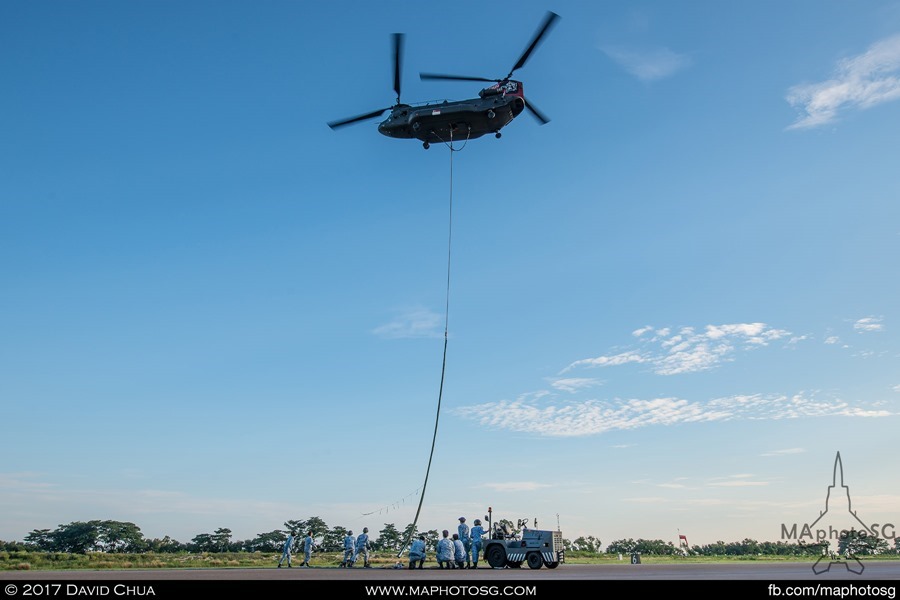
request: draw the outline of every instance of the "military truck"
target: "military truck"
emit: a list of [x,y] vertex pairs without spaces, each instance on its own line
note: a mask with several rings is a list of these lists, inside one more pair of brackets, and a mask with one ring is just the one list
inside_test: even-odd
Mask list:
[[565,561],[562,535],[561,531],[533,529],[527,527],[527,519],[520,519],[515,531],[506,523],[491,523],[491,508],[486,518],[489,524],[490,538],[484,542],[484,558],[492,568],[520,568],[524,561],[530,569],[538,569],[544,566],[553,570]]

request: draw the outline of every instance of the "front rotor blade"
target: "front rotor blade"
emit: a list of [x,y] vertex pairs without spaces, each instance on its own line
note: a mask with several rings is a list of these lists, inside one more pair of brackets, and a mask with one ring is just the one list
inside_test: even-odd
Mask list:
[[480,77],[466,76],[446,75],[440,74],[420,73],[420,80],[448,80],[469,81],[492,82],[499,82],[502,80]]
[[401,66],[404,41],[404,35],[400,33],[396,33],[392,35],[392,40],[394,59],[394,89],[397,95],[397,104],[400,104],[401,86]]
[[546,33],[559,17],[560,16],[555,13],[548,11],[543,23],[533,40],[512,69],[507,77],[511,77],[513,72],[523,66]]
[[382,109],[343,120],[329,122],[328,126],[334,130],[357,122],[374,118],[384,113],[384,112],[390,108],[382,108]]
[[540,121],[542,125],[548,123],[549,119],[533,105],[530,101],[526,99],[526,107],[536,119]]

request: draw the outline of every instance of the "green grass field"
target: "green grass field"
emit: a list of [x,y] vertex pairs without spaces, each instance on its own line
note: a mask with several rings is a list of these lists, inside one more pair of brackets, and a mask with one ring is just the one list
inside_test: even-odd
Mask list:
[[[11,552],[0,552],[0,571],[19,570],[99,570],[203,568],[275,568],[281,553],[259,553],[237,552],[233,553],[165,554],[110,554],[100,553],[78,554],[15,551]],[[789,556],[701,556],[683,557],[642,555],[642,564],[710,563],[764,561],[787,562],[803,561],[805,557]],[[621,564],[628,561],[630,556],[623,556],[621,561],[617,555],[570,552],[566,557],[566,564]],[[317,567],[338,567],[341,560],[341,553],[315,553],[311,560],[311,565]],[[399,561],[406,563],[406,556],[398,559],[395,554],[382,552],[373,554],[370,560],[374,567],[392,566]],[[861,557],[861,559],[900,560],[898,554],[885,554],[872,557]],[[295,555],[293,559],[295,567],[302,561],[302,556]],[[426,564],[436,565],[432,554]]]

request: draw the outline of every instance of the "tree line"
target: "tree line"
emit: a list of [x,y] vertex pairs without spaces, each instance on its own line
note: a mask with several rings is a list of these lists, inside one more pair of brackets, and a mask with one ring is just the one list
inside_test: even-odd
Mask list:
[[[36,529],[27,534],[22,542],[0,542],[0,551],[35,551],[83,554],[90,552],[121,553],[169,553],[280,552],[288,533],[295,533],[294,552],[302,552],[303,539],[309,531],[316,541],[316,551],[340,552],[349,529],[342,526],[329,527],[319,516],[303,520],[284,521],[283,528],[261,533],[249,540],[235,540],[229,528],[219,528],[210,533],[201,533],[184,543],[166,536],[162,538],[146,538],[135,523],[110,520],[79,521],[61,525],[54,529]],[[712,544],[676,547],[671,541],[622,538],[607,545],[605,553],[618,554],[726,556],[760,555],[817,556],[829,552],[841,554],[866,555],[884,554],[892,550],[886,539],[856,535],[843,538],[832,544],[827,540],[816,544],[799,541],[795,543],[758,541],[747,538],[738,542],[718,541]],[[376,536],[369,532],[374,551],[400,552],[411,539],[424,534],[427,547],[433,552],[440,537],[438,530],[419,530],[411,523],[401,530],[391,523],[386,523]],[[573,540],[563,539],[565,551],[600,554],[604,552],[601,540],[593,536],[582,536]],[[505,519],[498,522],[519,534],[516,524]],[[900,537],[893,543],[893,551],[900,553]]]

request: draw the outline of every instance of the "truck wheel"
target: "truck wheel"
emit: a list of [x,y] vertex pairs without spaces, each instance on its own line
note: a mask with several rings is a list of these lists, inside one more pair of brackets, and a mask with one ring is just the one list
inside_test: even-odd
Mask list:
[[559,566],[559,562],[545,562],[545,566],[549,569],[554,569],[558,567]]
[[528,554],[526,558],[529,569],[540,569],[543,564],[543,559],[541,555],[537,552],[533,552]]
[[506,554],[504,548],[498,544],[494,544],[488,548],[485,554],[486,559],[492,568],[502,568],[506,563]]

